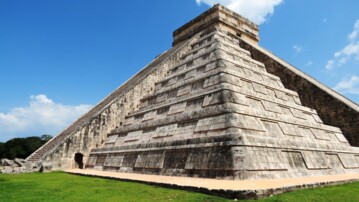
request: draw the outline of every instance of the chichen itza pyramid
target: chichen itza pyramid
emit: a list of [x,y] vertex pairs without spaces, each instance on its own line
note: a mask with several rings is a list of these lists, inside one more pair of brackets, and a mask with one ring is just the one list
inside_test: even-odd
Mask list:
[[258,45],[259,38],[257,25],[220,5],[216,5],[178,29],[173,34],[173,47],[156,58],[138,73],[117,89],[75,122],[26,159],[32,161],[46,160],[52,163],[54,169],[80,168],[122,172],[227,179],[250,179],[283,178],[351,173],[359,173],[359,106],[346,98],[307,75]]

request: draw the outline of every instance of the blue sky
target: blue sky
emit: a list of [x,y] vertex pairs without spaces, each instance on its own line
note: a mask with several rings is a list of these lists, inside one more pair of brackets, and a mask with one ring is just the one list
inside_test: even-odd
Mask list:
[[209,8],[214,3],[221,3],[260,24],[260,45],[328,86],[337,90],[353,101],[359,104],[359,11],[359,1],[355,0],[340,1],[336,0],[300,0],[218,0],[150,0],[125,1],[109,0],[52,0],[0,0],[0,68],[1,72],[0,87],[0,141],[5,141],[11,138],[45,134],[55,135],[146,65],[156,56],[171,47],[172,32],[179,27]]

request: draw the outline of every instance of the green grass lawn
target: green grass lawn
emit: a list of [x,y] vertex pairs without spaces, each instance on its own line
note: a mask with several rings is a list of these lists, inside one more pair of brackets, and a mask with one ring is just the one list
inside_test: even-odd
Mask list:
[[[147,201],[226,201],[230,200],[218,197],[197,193],[180,190],[164,188],[137,183],[103,179],[102,178],[88,177],[72,175],[61,172],[54,172],[45,174],[37,173],[14,175],[8,175],[0,174],[0,202],[11,201],[67,201]],[[344,185],[313,189],[303,190],[271,197],[266,199],[258,200],[259,201],[340,201],[359,201],[359,182]]]

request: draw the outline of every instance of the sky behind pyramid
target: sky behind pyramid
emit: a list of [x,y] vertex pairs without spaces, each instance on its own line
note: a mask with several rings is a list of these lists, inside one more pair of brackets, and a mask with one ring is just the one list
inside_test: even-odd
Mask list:
[[156,56],[171,47],[172,32],[216,3],[220,3],[260,24],[260,45],[330,87],[338,91],[359,104],[359,14],[357,10],[359,2],[354,0],[340,1],[317,1],[261,0],[248,2],[243,0],[192,0],[170,1],[158,0],[148,1],[144,0],[136,1],[83,1],[77,0],[73,1],[21,1],[1,0],[0,5],[0,66],[1,70],[0,89],[0,141],[5,141],[11,138],[33,135],[50,134],[55,135],[79,116],[88,110],[151,61]]

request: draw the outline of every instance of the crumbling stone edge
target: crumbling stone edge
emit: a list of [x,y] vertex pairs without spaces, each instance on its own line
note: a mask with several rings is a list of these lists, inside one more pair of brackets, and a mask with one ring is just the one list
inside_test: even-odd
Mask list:
[[116,180],[126,182],[133,182],[150,185],[157,186],[165,188],[170,188],[202,193],[221,197],[231,199],[245,200],[248,199],[259,199],[269,197],[280,194],[294,191],[299,190],[313,188],[330,186],[339,185],[356,182],[359,181],[359,178],[345,180],[335,181],[322,182],[305,184],[300,185],[286,186],[278,188],[251,190],[234,190],[214,189],[210,189],[202,187],[187,186],[183,186],[176,184],[153,182],[115,177],[105,176],[100,176],[92,174],[78,173],[64,171],[70,174],[82,176],[103,178],[104,179]]
[[52,169],[52,164],[51,162],[43,161],[32,162],[24,159],[18,158],[16,158],[12,160],[8,159],[0,159],[0,174],[19,174],[23,173],[40,172],[50,172]]

